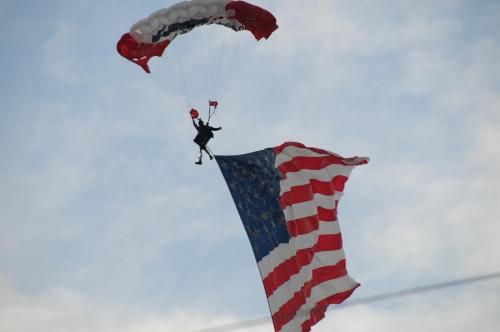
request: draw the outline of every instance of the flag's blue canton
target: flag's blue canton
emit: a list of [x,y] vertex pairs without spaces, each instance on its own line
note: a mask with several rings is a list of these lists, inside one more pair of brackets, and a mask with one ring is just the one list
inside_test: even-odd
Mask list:
[[281,243],[288,243],[290,239],[287,229],[284,215],[279,203],[280,188],[279,183],[280,179],[278,170],[274,167],[275,159],[275,152],[271,148],[243,155],[231,156],[215,156],[232,196],[252,246],[257,262],[258,262]]

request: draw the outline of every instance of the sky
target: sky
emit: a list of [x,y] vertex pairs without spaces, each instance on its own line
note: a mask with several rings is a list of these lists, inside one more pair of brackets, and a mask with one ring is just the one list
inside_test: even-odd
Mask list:
[[[251,248],[217,163],[206,160],[201,168],[193,163],[199,156],[192,140],[195,133],[187,112],[191,106],[205,111],[208,95],[195,83],[190,99],[173,72],[184,68],[187,82],[197,82],[203,75],[191,61],[207,61],[205,45],[219,47],[213,38],[195,34],[196,38],[174,40],[170,58],[152,60],[152,76],[116,53],[116,42],[135,22],[176,1],[146,1],[0,0],[0,247],[0,331],[190,332],[268,315],[268,306]],[[241,154],[294,141],[334,151],[346,157],[370,156],[370,164],[355,169],[346,187],[339,214],[350,276],[362,284],[351,300],[394,290],[500,271],[500,176],[500,1],[430,0],[415,1],[257,0],[252,2],[269,10],[277,17],[279,28],[266,42],[254,43],[245,40],[233,70],[216,69],[208,84],[230,77],[215,97],[220,101],[219,112],[211,123],[223,127],[210,145],[217,155]],[[388,301],[330,310],[313,331],[408,331],[499,331],[500,281],[496,280]],[[272,332],[270,323],[241,329],[248,332]]]

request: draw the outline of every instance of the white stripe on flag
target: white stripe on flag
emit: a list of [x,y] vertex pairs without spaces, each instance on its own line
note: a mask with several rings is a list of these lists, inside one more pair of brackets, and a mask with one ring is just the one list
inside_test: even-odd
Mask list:
[[295,293],[301,290],[305,283],[311,281],[312,277],[312,271],[318,268],[335,265],[343,259],[345,259],[345,255],[344,250],[340,250],[321,252],[316,253],[310,265],[302,267],[299,273],[294,275],[291,279],[280,286],[272,295],[268,297],[269,304],[272,314],[278,311],[280,307],[290,300],[290,298]]
[[297,172],[290,172],[286,174],[286,178],[280,181],[280,196],[284,193],[289,191],[293,186],[298,186],[305,185],[310,183],[312,179],[318,180],[324,182],[329,182],[333,180],[337,176],[343,176],[348,177],[351,173],[354,167],[355,166],[347,166],[335,164],[332,164],[319,170],[311,170],[303,169]]
[[295,204],[289,206],[284,209],[283,212],[287,221],[297,220],[302,218],[314,216],[318,214],[318,208],[333,209],[336,207],[336,202],[340,200],[343,194],[342,192],[337,192],[333,195],[314,194],[313,200]]
[[[277,167],[284,163],[289,161],[296,157],[326,157],[330,154],[321,154],[313,151],[307,148],[301,148],[294,146],[289,146],[282,150],[276,157],[275,163],[275,167]],[[332,152],[331,155],[333,155],[341,158],[340,156]]]
[[306,302],[299,310],[298,314],[289,322],[283,326],[280,332],[293,332],[302,331],[301,324],[310,318],[310,310],[314,308],[317,303],[333,295],[351,290],[359,284],[347,275],[346,276],[328,281],[315,286],[311,291],[311,296],[307,298]]
[[312,248],[316,243],[317,238],[319,235],[340,234],[340,229],[339,224],[336,220],[331,222],[320,222],[318,230],[312,233],[306,234],[291,238],[289,242],[281,244],[273,250],[258,263],[259,269],[263,278],[267,277],[275,268],[287,260],[296,255],[298,250]]

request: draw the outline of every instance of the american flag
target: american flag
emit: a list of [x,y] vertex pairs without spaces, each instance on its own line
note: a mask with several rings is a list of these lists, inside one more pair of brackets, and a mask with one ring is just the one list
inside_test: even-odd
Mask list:
[[338,203],[343,193],[344,187],[349,175],[354,167],[368,162],[368,158],[344,158],[335,153],[320,149],[307,147],[300,143],[288,142],[280,146],[242,155],[230,156],[215,156],[228,186],[251,244],[260,272],[271,313],[275,331],[285,332],[310,331],[312,326],[324,317],[328,305],[342,303],[360,285],[347,274],[345,257],[337,215]]

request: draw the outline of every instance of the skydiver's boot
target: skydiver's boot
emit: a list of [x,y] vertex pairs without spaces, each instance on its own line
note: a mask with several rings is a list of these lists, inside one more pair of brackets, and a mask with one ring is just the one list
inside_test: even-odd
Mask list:
[[202,153],[200,148],[200,154],[199,159],[196,163],[195,161],[195,164],[200,165],[202,165]]

